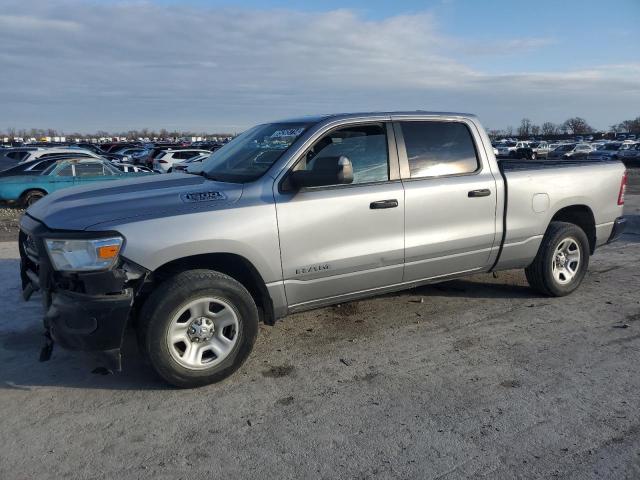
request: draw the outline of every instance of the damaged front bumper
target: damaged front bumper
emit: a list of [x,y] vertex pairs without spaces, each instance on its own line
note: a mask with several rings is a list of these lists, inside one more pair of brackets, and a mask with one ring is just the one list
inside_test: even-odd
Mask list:
[[146,271],[121,260],[113,269],[97,272],[58,272],[53,269],[45,249],[44,238],[67,235],[76,237],[83,232],[51,232],[44,225],[25,215],[22,220],[19,240],[21,275],[24,299],[28,300],[33,292],[41,291],[44,310],[45,345],[41,354],[41,360],[46,360],[50,357],[53,341],[66,349],[101,352],[110,369],[121,370],[121,348],[125,331],[131,315],[135,297],[146,276]]
[[120,369],[120,349],[133,303],[133,292],[129,289],[123,293],[116,295],[89,295],[72,292],[64,292],[60,291],[51,293],[51,303],[46,312],[44,318],[45,329],[49,331],[52,339],[62,347],[67,349],[89,351],[100,351],[104,353],[109,361],[110,368]]

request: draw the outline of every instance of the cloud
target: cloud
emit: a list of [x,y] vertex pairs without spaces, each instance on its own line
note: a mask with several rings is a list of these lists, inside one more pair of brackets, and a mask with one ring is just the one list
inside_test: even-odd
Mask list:
[[0,15],[0,28],[4,29],[10,33],[14,33],[20,31],[37,31],[41,30],[74,31],[80,29],[80,24],[71,21],[63,20],[52,20],[24,15]]
[[[600,66],[585,71],[512,73],[491,74],[465,64],[464,57],[471,52],[505,55],[548,46],[550,39],[522,38],[477,47],[476,42],[448,37],[438,30],[437,19],[432,14],[400,15],[381,20],[367,20],[347,9],[315,14],[284,10],[216,10],[192,6],[160,5],[147,2],[93,3],[70,0],[62,2],[25,0],[8,5],[0,19],[1,64],[0,95],[4,100],[1,130],[6,127],[50,127],[77,130],[125,130],[132,127],[210,129],[221,128],[241,129],[254,123],[291,115],[337,111],[396,109],[431,109],[473,111],[488,119],[490,124],[501,126],[525,115],[531,118],[563,120],[552,116],[580,114],[589,118],[606,106],[626,105],[639,100],[638,65]],[[618,109],[607,123],[622,120]],[[594,98],[586,107],[582,101],[589,96]]]

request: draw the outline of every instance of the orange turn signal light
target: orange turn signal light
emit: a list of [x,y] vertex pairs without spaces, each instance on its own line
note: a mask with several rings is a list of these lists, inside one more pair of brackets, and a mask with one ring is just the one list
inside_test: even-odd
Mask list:
[[102,246],[97,248],[97,254],[98,258],[103,259],[111,259],[117,256],[119,252],[120,247],[117,245],[108,245],[106,246]]

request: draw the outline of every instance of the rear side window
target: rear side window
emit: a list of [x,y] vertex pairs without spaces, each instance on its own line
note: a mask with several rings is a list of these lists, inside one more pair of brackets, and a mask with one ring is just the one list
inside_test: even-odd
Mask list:
[[66,177],[74,176],[73,167],[73,165],[67,165],[64,167],[59,171],[58,170],[57,176],[61,176]]
[[478,170],[479,163],[471,133],[466,125],[460,122],[414,121],[400,122],[406,150],[411,178],[419,178],[449,175],[469,174]]
[[82,163],[76,164],[75,169],[75,174],[80,177],[87,176],[101,176],[105,174],[104,169],[102,163]]

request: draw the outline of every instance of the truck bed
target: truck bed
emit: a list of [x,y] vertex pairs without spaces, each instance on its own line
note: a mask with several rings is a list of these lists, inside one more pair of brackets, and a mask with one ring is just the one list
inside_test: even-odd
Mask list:
[[592,232],[586,232],[592,243],[592,249],[607,242],[615,219],[621,215],[621,208],[618,204],[618,196],[625,168],[619,160],[585,160],[499,160],[500,173],[504,180],[504,212],[502,224],[496,226],[502,238],[501,247],[494,269],[521,268],[527,266],[536,255],[544,234],[550,222],[557,219],[565,220],[579,216],[594,227]]

